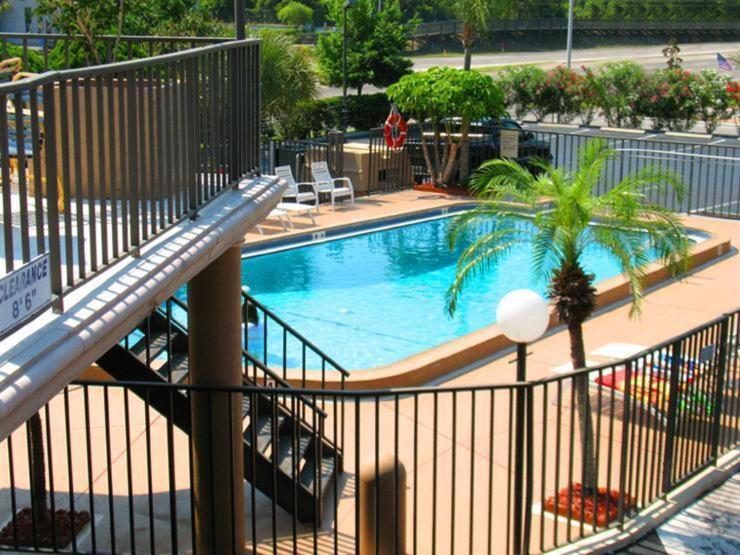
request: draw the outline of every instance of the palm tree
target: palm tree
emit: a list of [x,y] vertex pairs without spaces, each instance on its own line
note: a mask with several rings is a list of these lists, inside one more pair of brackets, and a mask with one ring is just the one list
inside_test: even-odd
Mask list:
[[471,70],[472,48],[480,32],[484,31],[492,14],[494,3],[492,0],[457,0],[455,3],[455,13],[463,22],[463,28],[461,36],[461,40],[464,50],[464,70]]
[[260,74],[262,115],[265,120],[276,124],[282,132],[287,120],[298,111],[303,103],[316,98],[318,91],[318,82],[315,69],[309,52],[304,48],[295,44],[293,39],[289,35],[273,31],[263,31],[258,35],[261,40]]
[[[572,172],[541,161],[534,162],[535,174],[511,160],[494,160],[484,163],[471,179],[471,189],[482,199],[479,208],[458,217],[449,234],[450,245],[454,248],[471,231],[484,229],[485,233],[473,241],[461,254],[457,263],[457,274],[447,293],[447,309],[452,315],[468,278],[488,270],[518,245],[527,244],[533,246],[533,278],[549,284],[548,295],[561,322],[566,324],[569,332],[571,361],[574,369],[584,368],[586,364],[582,324],[596,308],[596,291],[593,286],[594,276],[585,270],[582,257],[587,246],[595,245],[607,251],[616,258],[631,287],[631,317],[639,313],[644,292],[644,275],[655,253],[674,276],[688,268],[688,239],[679,219],[675,214],[650,202],[643,192],[649,188],[659,193],[672,190],[680,197],[683,193],[683,186],[675,174],[655,167],[647,167],[625,178],[602,196],[595,191],[604,175],[608,162],[617,155],[603,140],[596,139],[586,143],[578,152],[578,169]],[[596,488],[596,463],[587,376],[583,375],[574,382],[581,435],[584,488]],[[521,213],[512,202],[524,204],[533,211],[532,226],[521,226]]]

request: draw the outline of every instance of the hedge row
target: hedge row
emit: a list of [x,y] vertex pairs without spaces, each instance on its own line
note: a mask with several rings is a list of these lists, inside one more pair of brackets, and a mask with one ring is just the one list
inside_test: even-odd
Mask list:
[[668,68],[650,73],[634,62],[616,62],[604,65],[597,73],[586,67],[579,73],[561,66],[549,71],[533,66],[509,67],[500,74],[498,81],[504,92],[507,108],[520,120],[530,116],[540,122],[549,116],[556,116],[561,123],[569,123],[577,119],[588,126],[600,112],[610,126],[639,128],[645,118],[651,118],[654,128],[688,132],[698,120],[704,123],[708,133],[713,132],[721,122],[737,114],[740,106],[740,89],[737,82],[710,69],[694,73],[678,67]]
[[[312,137],[325,134],[327,129],[341,129],[343,122],[343,106],[342,97],[332,97],[308,101],[302,104],[293,116],[286,121],[280,123],[281,128],[276,130],[284,138],[299,139]],[[360,95],[350,95],[347,99],[347,122],[349,127],[360,130],[370,129],[381,126],[389,113],[389,101],[385,93]]]

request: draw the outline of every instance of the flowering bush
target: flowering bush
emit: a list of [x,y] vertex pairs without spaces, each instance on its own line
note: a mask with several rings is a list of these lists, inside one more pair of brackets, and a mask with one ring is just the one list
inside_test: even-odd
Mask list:
[[639,128],[642,122],[646,97],[646,86],[647,77],[642,67],[632,62],[625,61],[604,64],[596,79],[596,102],[610,126],[622,127],[628,125],[635,128]]
[[546,77],[545,71],[535,66],[524,65],[522,66],[514,66],[507,68],[501,72],[498,82],[500,87],[505,93],[504,101],[507,110],[513,110],[515,119],[521,120],[525,118],[527,114],[534,111],[536,106],[537,91],[544,84]]
[[577,114],[584,125],[590,125],[597,113],[599,108],[598,103],[599,94],[598,92],[599,82],[593,71],[589,68],[582,66],[583,75],[576,75],[577,78],[571,90],[575,100]]
[[722,119],[730,119],[737,108],[733,104],[733,94],[731,86],[733,83],[737,86],[736,82],[732,82],[729,77],[719,74],[714,70],[702,70],[692,82],[691,90],[696,106],[696,111],[699,119],[704,122],[707,133],[713,133]]
[[560,122],[568,123],[574,119],[579,112],[579,102],[577,94],[579,80],[583,79],[574,71],[563,66],[559,66],[546,73],[544,81],[535,90],[533,112],[538,122],[542,121],[547,115],[557,114]]
[[668,129],[672,131],[686,131],[690,130],[697,115],[697,103],[694,94],[697,78],[689,71],[678,68],[668,68],[654,73],[649,80],[649,88],[650,92],[646,105],[645,113],[653,119],[653,126],[657,129]]

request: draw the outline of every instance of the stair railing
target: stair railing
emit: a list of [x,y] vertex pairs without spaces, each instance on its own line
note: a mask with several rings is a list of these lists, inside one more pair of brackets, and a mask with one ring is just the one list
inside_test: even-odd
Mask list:
[[[253,297],[244,289],[242,295],[242,305],[244,328],[244,343],[251,354],[266,366],[280,369],[283,379],[288,380],[288,372],[292,371],[292,382],[305,388],[309,385],[320,384],[320,389],[333,388],[344,389],[349,372],[312,342],[268,308]],[[316,380],[309,380],[308,371],[320,372],[320,378]]]

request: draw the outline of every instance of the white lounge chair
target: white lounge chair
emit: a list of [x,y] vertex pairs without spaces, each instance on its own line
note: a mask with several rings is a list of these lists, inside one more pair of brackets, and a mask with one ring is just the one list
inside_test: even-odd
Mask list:
[[[311,164],[312,175],[316,183],[316,189],[319,194],[329,194],[331,198],[332,208],[335,208],[335,198],[350,197],[351,203],[354,207],[354,193],[352,184],[350,179],[346,177],[333,178],[330,173],[326,161],[316,162]],[[337,186],[338,182],[341,185]]]
[[[287,231],[293,227],[292,222],[288,213],[288,212],[279,208],[274,208],[265,218],[265,220],[270,219],[279,221],[285,231]],[[257,223],[256,228],[260,235],[265,235],[261,225]]]
[[313,213],[315,209],[314,206],[300,203],[291,203],[282,202],[277,204],[277,209],[284,211],[291,222],[290,217],[291,214],[298,216],[305,216],[309,217],[313,225],[317,225]]
[[291,166],[280,166],[275,168],[275,174],[279,177],[287,181],[288,187],[283,195],[282,199],[295,199],[295,203],[302,204],[307,201],[315,201],[315,210],[318,215],[319,211],[319,196],[317,192],[316,185],[312,182],[296,182],[293,176]]

